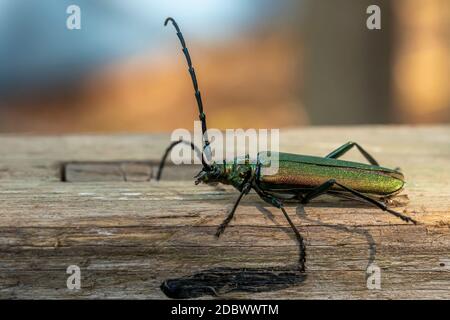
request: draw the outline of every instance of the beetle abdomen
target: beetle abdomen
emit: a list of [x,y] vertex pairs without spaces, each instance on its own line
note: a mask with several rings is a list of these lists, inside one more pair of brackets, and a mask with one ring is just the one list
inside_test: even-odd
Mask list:
[[[279,159],[278,172],[274,174],[267,174],[267,169],[269,164],[263,154],[260,154],[260,162],[262,165],[259,182],[264,189],[269,190],[294,189],[310,189],[319,186],[328,180],[333,179],[346,186],[360,192],[373,194],[388,195],[399,192],[404,187],[404,176],[399,172],[391,169],[359,163],[325,158],[279,153]],[[332,190],[343,190],[338,186],[334,186]]]

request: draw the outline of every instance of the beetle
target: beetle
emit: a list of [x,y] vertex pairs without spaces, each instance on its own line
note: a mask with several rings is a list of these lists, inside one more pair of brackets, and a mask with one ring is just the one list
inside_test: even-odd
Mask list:
[[[195,177],[195,184],[203,183],[212,184],[220,183],[234,186],[240,193],[231,210],[223,221],[218,227],[215,236],[219,237],[224,231],[232,219],[243,196],[254,190],[261,199],[273,206],[280,209],[293,231],[299,244],[299,270],[305,273],[306,251],[304,239],[290,218],[284,207],[285,200],[297,201],[305,205],[315,198],[327,194],[335,197],[356,199],[370,204],[407,222],[418,224],[415,220],[399,212],[392,210],[386,205],[385,201],[393,197],[403,189],[405,182],[404,176],[399,169],[391,169],[383,167],[361,146],[354,142],[347,142],[324,157],[284,153],[277,153],[279,164],[278,172],[274,174],[264,174],[264,170],[270,163],[269,156],[270,152],[259,152],[255,163],[251,163],[247,160],[243,162],[236,158],[231,162],[210,162],[206,155],[210,149],[210,143],[207,136],[206,118],[195,72],[189,52],[179,26],[173,18],[169,17],[164,22],[165,27],[169,21],[173,24],[182,47],[182,51],[186,59],[193,85],[204,139],[202,152],[191,142],[180,140],[172,142],[166,150],[160,163],[156,180],[160,180],[166,159],[173,147],[180,143],[188,144],[202,159],[202,169]],[[368,164],[342,160],[338,159],[352,148],[356,148],[368,162]]]

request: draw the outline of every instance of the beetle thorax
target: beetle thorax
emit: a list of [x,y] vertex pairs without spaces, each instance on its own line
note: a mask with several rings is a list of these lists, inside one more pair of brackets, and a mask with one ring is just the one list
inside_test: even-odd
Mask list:
[[232,185],[238,189],[240,189],[242,185],[247,178],[252,175],[254,170],[256,166],[252,164],[246,163],[239,163],[236,161],[232,161],[234,162],[221,164],[213,163],[211,166],[210,170],[206,171],[203,169],[196,177],[196,184],[200,183],[200,182],[208,184],[222,183],[223,184]]

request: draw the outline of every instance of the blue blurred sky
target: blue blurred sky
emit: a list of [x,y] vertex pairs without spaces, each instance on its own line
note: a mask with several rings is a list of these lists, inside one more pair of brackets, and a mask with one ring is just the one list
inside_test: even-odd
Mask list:
[[[114,59],[143,52],[156,57],[167,41],[174,41],[174,37],[167,34],[167,29],[163,28],[163,21],[168,16],[176,17],[188,39],[211,42],[224,41],[249,27],[257,21],[265,21],[274,11],[275,2],[267,0],[194,0],[190,1],[174,0],[159,1],[133,0],[80,0],[76,1],[60,0],[0,0],[0,93],[23,86],[75,78],[97,65],[110,62]],[[73,3],[81,7],[82,30],[70,30],[66,29],[67,7]]]

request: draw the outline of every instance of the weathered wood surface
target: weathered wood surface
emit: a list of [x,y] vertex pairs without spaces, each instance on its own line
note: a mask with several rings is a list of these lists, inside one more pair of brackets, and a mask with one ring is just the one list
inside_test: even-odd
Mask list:
[[[167,135],[55,136],[0,136],[0,298],[167,298],[159,287],[166,279],[179,279],[178,285],[198,285],[200,281],[211,279],[220,298],[450,298],[450,126],[429,127],[370,127],[287,129],[281,133],[281,150],[322,156],[350,139],[364,145],[385,167],[402,167],[408,182],[405,192],[410,201],[397,208],[421,222],[418,226],[409,225],[376,209],[355,202],[321,198],[305,208],[289,206],[288,210],[294,222],[306,238],[308,254],[306,279],[293,272],[298,255],[297,247],[288,226],[280,212],[268,206],[252,194],[245,198],[230,226],[219,240],[214,238],[215,229],[231,207],[238,194],[229,187],[217,188],[202,185],[196,186],[188,178],[194,170],[192,166],[167,170],[166,180],[158,183],[151,180],[156,164],[169,140]],[[381,268],[381,290],[369,290],[366,285],[366,267],[372,262]],[[70,291],[66,286],[66,267],[77,264],[81,269],[81,290]],[[345,159],[362,160],[353,150]],[[200,298],[211,297],[206,294],[197,294]]]

